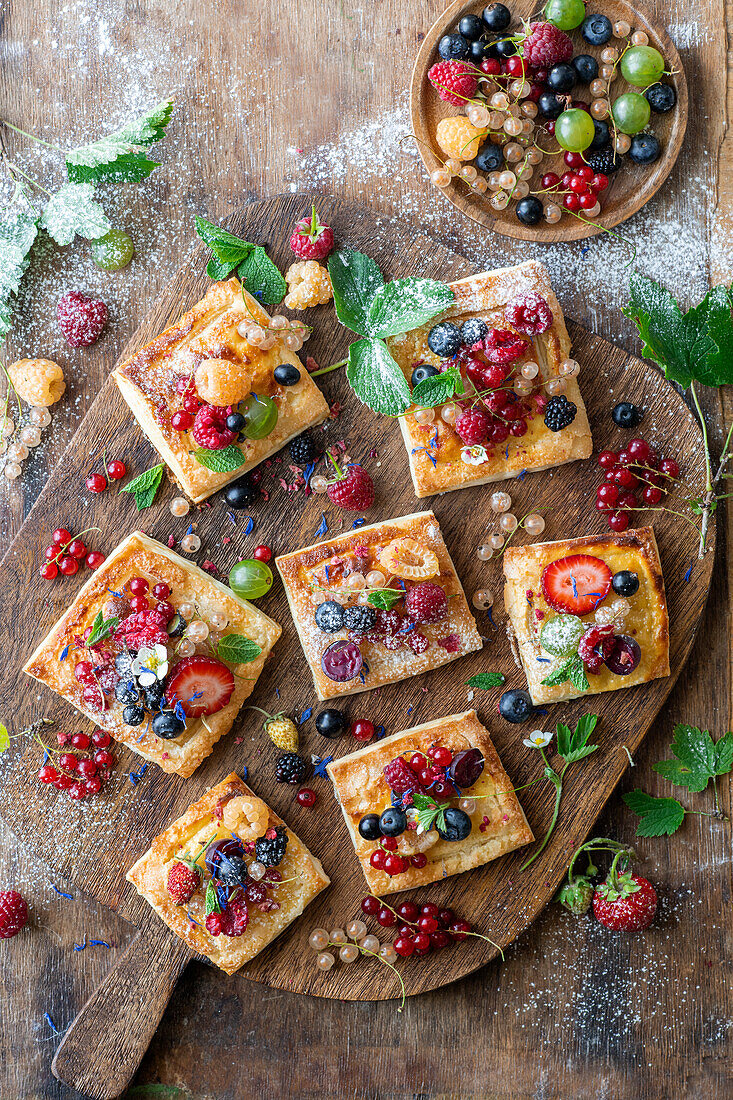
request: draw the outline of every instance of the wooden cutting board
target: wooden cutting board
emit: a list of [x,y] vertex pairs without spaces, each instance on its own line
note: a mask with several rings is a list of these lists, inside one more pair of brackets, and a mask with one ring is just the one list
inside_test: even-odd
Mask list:
[[[56,1072],[96,1096],[111,1096],[156,1027],[174,980],[190,957],[126,882],[125,873],[159,831],[228,772],[249,767],[250,782],[322,860],[333,884],[285,934],[240,975],[221,981],[246,993],[246,977],[286,990],[345,999],[387,999],[400,993],[393,971],[370,959],[321,975],[306,940],[313,926],[338,927],[357,915],[366,889],[327,779],[311,779],[319,801],[312,811],[297,806],[294,788],[274,782],[275,751],[252,712],[243,711],[233,730],[189,781],[164,774],[152,764],[136,783],[128,778],[143,762],[126,749],[119,751],[116,775],[100,798],[79,805],[36,781],[41,752],[34,743],[14,741],[0,772],[0,815],[26,846],[86,892],[143,930],[65,1042]],[[18,670],[79,589],[86,571],[49,584],[37,572],[54,527],[99,528],[88,544],[108,552],[136,526],[162,541],[181,538],[192,521],[203,542],[197,560],[213,559],[223,575],[262,541],[279,554],[313,541],[323,510],[332,535],[351,522],[322,496],[286,492],[278,480],[293,481],[287,453],[268,468],[262,483],[271,496],[230,520],[221,493],[185,519],[174,519],[167,508],[177,490],[166,483],[152,508],[138,516],[132,498],[113,489],[94,497],[83,488],[86,473],[101,466],[100,453],[124,459],[132,475],[159,461],[111,381],[107,381],[4,559],[0,592],[0,648],[5,666],[0,689],[0,716],[14,733],[44,714],[69,731],[89,727],[73,710]],[[516,787],[541,775],[541,758],[521,741],[535,725],[551,729],[559,719],[573,723],[587,710],[600,714],[598,753],[568,771],[563,808],[551,843],[527,872],[518,873],[527,851],[419,891],[419,898],[448,905],[503,948],[514,940],[552,897],[573,849],[582,842],[629,762],[624,746],[633,753],[668,695],[690,651],[708,592],[714,553],[688,571],[696,555],[696,535],[681,519],[652,511],[640,514],[639,523],[654,522],[664,568],[671,623],[671,677],[651,684],[557,706],[526,726],[509,726],[496,713],[497,692],[478,693],[474,702]],[[339,370],[320,379],[328,401],[344,405],[325,435],[328,443],[345,439],[349,453],[372,471],[378,495],[369,522],[433,507],[467,592],[489,588],[497,594],[493,617],[477,612],[478,626],[488,639],[483,650],[417,679],[345,701],[350,718],[369,717],[390,733],[467,707],[465,680],[480,670],[503,671],[510,686],[524,686],[505,639],[500,563],[478,561],[475,550],[493,528],[489,485],[415,502],[398,425],[362,408]],[[611,422],[610,407],[624,397],[646,408],[644,435],[679,460],[688,482],[699,492],[703,478],[702,435],[682,399],[655,369],[573,324],[574,353],[581,365],[580,382],[598,450],[627,438]],[[471,274],[471,265],[413,225],[324,197],[318,213],[335,228],[337,241],[372,255],[386,276],[421,275],[449,280]],[[517,515],[544,508],[547,539],[605,531],[594,504],[601,471],[591,460],[505,483]],[[285,628],[251,701],[267,709],[298,713],[319,706],[278,580],[260,606]],[[249,205],[230,218],[230,230],[264,245],[282,270],[293,260],[287,242],[294,221],[310,210],[310,197],[293,194]],[[399,963],[408,994],[423,992],[459,978],[494,957],[498,950],[479,938],[471,938],[438,954]],[[130,341],[125,356],[141,346],[205,293],[207,252],[198,247]],[[305,316],[315,331],[305,349],[324,365],[343,357],[352,335],[337,323],[331,307],[317,307]],[[541,782],[520,796],[536,836],[541,837],[551,815],[551,790]],[[300,727],[303,753],[345,755],[357,744],[349,737],[333,742],[318,737],[312,717]],[[82,1037],[95,1013],[104,1015],[106,1053]],[[255,527],[245,534],[249,514]]]

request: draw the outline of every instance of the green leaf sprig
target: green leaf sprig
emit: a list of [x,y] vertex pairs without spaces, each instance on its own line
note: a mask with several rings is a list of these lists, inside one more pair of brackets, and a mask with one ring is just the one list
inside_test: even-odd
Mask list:
[[379,610],[389,611],[400,599],[404,598],[405,594],[403,590],[385,587],[381,588],[376,588],[370,591],[367,597],[367,603],[375,608]]
[[269,305],[279,304],[287,292],[287,285],[282,275],[267,254],[263,246],[248,242],[198,216],[195,219],[196,232],[213,254],[207,266],[207,275],[217,281],[226,279],[235,271],[244,288],[261,303]]
[[206,468],[216,472],[232,472],[244,465],[246,461],[246,457],[242,450],[234,444],[230,444],[224,448],[216,449],[198,448],[192,452],[195,461]]
[[415,791],[412,795],[413,803],[418,812],[417,819],[419,825],[426,833],[434,827],[445,829],[445,810],[451,806],[449,802],[440,803],[434,798],[426,793]]
[[548,686],[556,686],[569,681],[578,691],[584,692],[588,690],[590,685],[586,675],[584,663],[577,653],[569,657],[557,670],[542,680],[542,684]]
[[505,677],[502,673],[480,673],[475,675],[465,682],[465,685],[472,689],[489,690],[501,686],[505,683]]
[[165,466],[161,463],[145,471],[119,490],[122,492],[128,492],[133,494],[138,511],[142,511],[152,505],[161,483]]
[[[334,296],[334,305],[339,321],[362,338],[353,342],[349,347],[347,378],[358,399],[378,413],[397,417],[407,410],[414,399],[404,375],[385,342],[386,338],[404,333],[425,323],[445,311],[455,299],[450,287],[439,281],[413,278],[397,279],[385,284],[379,268],[371,258],[360,252],[352,250],[340,250],[331,255],[328,265]],[[439,403],[437,395],[439,386],[424,391]],[[453,377],[443,385],[456,385]]]
[[104,618],[101,609],[97,614],[93,622],[91,632],[85,642],[86,647],[90,648],[100,641],[109,636],[119,624],[119,617],[113,616],[106,620]]
[[220,640],[217,647],[217,655],[222,660],[234,664],[245,664],[254,661],[262,652],[261,648],[257,643],[243,635],[233,633],[223,636]]

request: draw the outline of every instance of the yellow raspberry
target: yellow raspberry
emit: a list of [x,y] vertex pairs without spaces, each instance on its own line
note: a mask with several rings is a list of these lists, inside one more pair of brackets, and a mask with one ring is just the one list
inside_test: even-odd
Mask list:
[[299,742],[297,729],[291,718],[279,716],[270,720],[265,723],[265,728],[272,742],[280,749],[293,752],[297,751]]
[[333,291],[328,271],[315,260],[295,262],[284,275],[290,291],[285,298],[284,305],[292,309],[303,309],[313,306],[326,303],[332,299]]
[[485,133],[477,128],[464,116],[454,116],[442,120],[437,124],[436,139],[441,150],[448,156],[461,161],[471,161],[477,156],[482,139]]
[[66,384],[64,380],[62,368],[55,362],[45,359],[22,359],[12,364],[7,368],[14,387],[20,398],[34,406],[47,407],[56,403],[65,392]]
[[236,405],[248,395],[252,387],[253,370],[251,364],[238,363],[218,358],[209,358],[202,361],[195,371],[195,385],[199,397],[207,403],[217,406]]

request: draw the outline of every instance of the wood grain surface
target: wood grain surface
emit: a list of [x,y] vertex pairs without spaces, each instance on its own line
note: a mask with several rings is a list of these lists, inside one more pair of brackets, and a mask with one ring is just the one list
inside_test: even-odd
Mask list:
[[[517,262],[529,254],[548,261],[566,314],[633,351],[638,349],[630,323],[621,316],[630,252],[607,238],[547,249],[514,243],[483,231],[437,199],[408,143],[394,138],[409,131],[404,98],[416,48],[443,4],[438,0],[420,6],[396,0],[362,8],[350,1],[326,11],[316,0],[296,0],[288,34],[281,6],[265,3],[253,14],[226,3],[201,16],[192,3],[142,1],[129,9],[108,0],[77,0],[72,9],[43,0],[33,5],[8,5],[3,12],[1,81],[4,117],[53,141],[80,143],[114,127],[171,90],[177,95],[176,113],[161,154],[164,164],[146,184],[104,195],[106,209],[133,235],[139,252],[130,268],[111,278],[93,269],[84,244],[37,259],[7,349],[7,358],[46,353],[63,363],[70,388],[22,481],[0,488],[0,544],[6,548],[124,345],[191,245],[193,212],[216,219],[237,204],[296,186],[368,202],[386,214],[410,213],[481,267]],[[704,818],[690,818],[676,837],[636,845],[663,901],[659,921],[644,937],[608,937],[589,921],[570,922],[550,906],[499,962],[439,991],[410,999],[401,1017],[391,1004],[339,1003],[246,984],[246,996],[211,968],[193,962],[179,984],[130,1094],[138,1100],[248,1100],[257,1096],[443,1098],[689,1100],[727,1095],[732,1079],[727,1053],[732,1023],[729,833]],[[0,881],[22,888],[33,910],[30,932],[4,944],[0,960],[3,1049],[0,1095],[27,1100],[71,1097],[50,1074],[50,1055],[67,1025],[134,934],[128,925],[54,874],[2,829]],[[671,30],[694,91],[695,119],[668,183],[622,231],[636,250],[636,267],[668,283],[686,305],[698,300],[709,280],[731,280],[731,87],[726,91],[726,10],[723,0],[706,0],[697,6],[656,0],[648,10]],[[731,638],[725,558],[720,557],[698,645],[621,787],[670,793],[650,764],[666,756],[673,724],[688,720],[722,733],[730,721]],[[106,298],[113,321],[96,347],[72,353],[52,322],[57,298],[75,284]],[[56,162],[13,134],[0,130],[4,150],[48,186],[59,184]],[[616,794],[596,831],[632,841],[634,822]],[[86,936],[111,944],[74,951]]]
[[[465,184],[455,180],[446,188],[438,189],[458,210],[492,231],[521,240],[549,243],[584,239],[620,224],[642,208],[665,182],[679,154],[686,131],[688,110],[687,81],[679,53],[664,27],[650,17],[644,7],[621,0],[607,0],[602,11],[614,23],[618,20],[628,21],[632,29],[646,32],[651,46],[656,47],[665,58],[665,68],[671,75],[666,78],[675,88],[677,99],[676,107],[667,114],[652,113],[650,127],[662,146],[662,154],[653,165],[636,166],[626,157],[619,172],[610,175],[610,186],[600,195],[601,213],[592,220],[565,212],[557,224],[548,224],[544,219],[534,226],[524,225],[517,217],[515,200],[500,212],[490,205],[491,191],[477,195]],[[452,31],[462,15],[468,12],[480,14],[485,5],[479,0],[467,4],[464,0],[456,0],[438,18],[427,33],[416,58],[411,81],[411,119],[419,150],[428,173],[442,166],[446,158],[436,141],[436,128],[441,119],[464,113],[461,109],[441,101],[427,78],[428,69],[438,60],[437,46],[443,35]],[[539,181],[543,173],[554,170],[560,177],[567,169],[561,153],[545,156],[529,181],[532,194],[541,188]],[[538,8],[529,0],[524,0],[513,7],[514,20],[506,34],[517,33],[521,26],[520,20],[533,18]],[[601,48],[588,45],[578,29],[569,32],[577,53],[592,54],[601,65]],[[619,67],[610,92],[611,100],[632,89],[624,80]],[[591,102],[593,98],[587,86],[577,85],[572,92],[573,98]],[[537,142],[541,149],[558,148],[553,136],[546,135]],[[621,49],[624,43],[613,37],[606,46]],[[554,198],[551,194],[540,195],[546,206]],[[543,121],[540,114],[534,121],[538,130]]]

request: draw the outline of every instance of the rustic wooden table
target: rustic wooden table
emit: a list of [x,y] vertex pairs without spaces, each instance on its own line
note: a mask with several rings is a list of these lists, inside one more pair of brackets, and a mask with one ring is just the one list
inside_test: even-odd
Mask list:
[[[623,315],[629,246],[611,237],[544,249],[490,236],[456,214],[427,183],[408,135],[406,93],[413,54],[442,3],[316,3],[246,5],[99,0],[10,4],[2,16],[2,117],[64,147],[95,137],[171,92],[176,97],[176,113],[160,152],[164,165],[144,185],[120,187],[103,198],[109,213],[132,234],[139,252],[129,269],[110,278],[93,267],[84,244],[50,253],[32,268],[6,356],[46,355],[64,362],[70,385],[47,437],[18,482],[0,487],[0,550],[6,547],[125,342],[191,245],[193,213],[217,218],[244,201],[290,190],[335,193],[417,221],[484,268],[534,255],[548,263],[566,314],[632,350],[639,350]],[[660,886],[661,916],[646,935],[620,939],[551,907],[499,963],[439,992],[410,1000],[400,1017],[393,1002],[348,1004],[301,997],[252,985],[243,1005],[223,976],[197,963],[187,968],[129,1096],[162,1100],[250,1100],[261,1095],[413,1098],[525,1098],[693,1100],[732,1093],[729,1040],[733,1025],[730,830],[716,822],[691,817],[674,838],[640,842],[645,872]],[[56,1038],[106,971],[111,953],[126,944],[131,930],[26,855],[20,841],[0,829],[0,883],[19,887],[33,906],[33,929],[2,946],[0,1096],[12,1100],[70,1097],[49,1074]],[[679,161],[664,189],[620,232],[636,249],[636,267],[665,282],[686,303],[699,299],[710,281],[730,280],[733,260],[729,138],[727,134],[725,10],[721,1],[709,0],[695,7],[657,0],[652,6],[678,46],[691,84],[691,124]],[[729,727],[731,695],[728,586],[721,529],[721,551],[706,619],[686,670],[621,788],[663,789],[650,764],[665,755],[674,723],[686,720],[720,733]],[[74,286],[99,293],[110,305],[112,321],[103,339],[90,352],[67,349],[51,319],[60,294]],[[59,184],[58,156],[0,127],[2,147],[21,166]],[[596,830],[631,841],[635,826],[618,793]],[[74,950],[88,938],[112,945]]]

